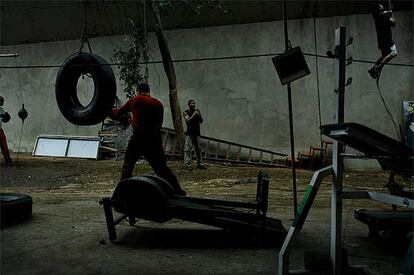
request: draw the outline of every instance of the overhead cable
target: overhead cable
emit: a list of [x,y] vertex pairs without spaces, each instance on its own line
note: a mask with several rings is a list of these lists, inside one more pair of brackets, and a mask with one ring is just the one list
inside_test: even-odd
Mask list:
[[[177,63],[195,62],[208,61],[226,60],[239,59],[256,58],[274,56],[280,55],[283,53],[268,53],[264,54],[257,54],[247,55],[229,56],[215,57],[197,58],[179,59],[173,60],[170,62]],[[0,66],[0,69],[23,69],[46,68],[59,68],[65,65],[24,65],[22,66]],[[104,65],[92,64],[89,65],[87,64],[81,66],[106,66],[111,65],[109,66],[129,65],[133,63],[110,63]],[[302,53],[306,56],[316,57],[328,59],[332,59],[333,58],[326,55],[315,54],[309,53]],[[410,67],[414,67],[414,64],[392,63],[387,63],[386,66],[395,66]],[[155,61],[143,61],[137,63],[139,64],[161,64],[164,62],[161,60],[157,60]],[[374,64],[377,62],[372,61],[353,59],[353,62],[360,63],[367,63]]]

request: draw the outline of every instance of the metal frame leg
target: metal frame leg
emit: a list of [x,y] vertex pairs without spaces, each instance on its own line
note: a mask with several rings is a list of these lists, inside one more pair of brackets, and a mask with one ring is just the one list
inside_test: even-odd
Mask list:
[[110,199],[111,198],[103,198],[102,201],[103,206],[106,220],[109,239],[111,241],[115,240],[117,238],[115,226]]
[[328,176],[333,174],[332,166],[328,166],[315,172],[308,186],[307,191],[298,210],[296,217],[290,229],[279,253],[279,258],[278,275],[289,275],[289,254],[292,247],[293,243],[300,231],[305,221],[311,207],[321,184],[323,179]]

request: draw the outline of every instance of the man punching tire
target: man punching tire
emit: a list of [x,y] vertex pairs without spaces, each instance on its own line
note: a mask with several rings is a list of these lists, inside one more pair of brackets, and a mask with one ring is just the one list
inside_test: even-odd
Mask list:
[[120,109],[111,111],[111,119],[119,119],[124,114],[128,112],[132,112],[131,125],[133,129],[133,133],[129,141],[125,155],[122,171],[121,180],[132,177],[134,167],[140,156],[144,156],[156,174],[158,176],[164,179],[173,186],[177,194],[185,196],[186,192],[182,189],[176,177],[168,167],[166,163],[165,157],[162,145],[161,129],[163,121],[163,106],[160,101],[150,96],[150,88],[148,84],[144,83],[139,83],[137,90],[138,94],[123,105]]

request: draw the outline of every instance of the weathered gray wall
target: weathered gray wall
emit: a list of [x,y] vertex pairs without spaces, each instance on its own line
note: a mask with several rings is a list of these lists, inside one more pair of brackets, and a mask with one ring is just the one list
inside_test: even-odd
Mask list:
[[[286,88],[281,86],[270,57],[175,63],[180,100],[183,111],[189,98],[195,99],[205,118],[202,130],[204,135],[277,151],[289,152],[288,110]],[[29,113],[25,126],[22,147],[26,152],[32,150],[36,136],[40,134],[96,135],[100,126],[84,127],[72,125],[63,118],[57,107],[54,96],[54,83],[58,68],[24,69],[18,70],[4,69],[0,71],[1,93],[6,99],[5,107],[12,115],[12,120],[4,126],[12,151],[17,149],[20,125],[17,114],[23,100]],[[275,53],[283,52],[284,46],[282,21],[195,29],[166,31],[173,59],[181,59]],[[375,83],[366,72],[372,64],[354,63],[347,67],[347,76],[353,77],[353,84],[346,89],[345,120],[361,123],[393,137],[395,132],[378,94]],[[333,47],[335,29],[339,26],[346,26],[348,36],[354,36],[354,43],[348,47],[348,55],[355,59],[376,60],[379,54],[376,45],[375,31],[371,15],[357,15],[353,16],[316,19],[318,53],[323,54]],[[306,56],[312,74],[292,84],[295,142],[299,151],[319,142],[317,92],[315,58]],[[31,44],[2,47],[2,53],[18,52],[20,56],[16,59],[0,59],[1,65],[58,65],[79,48],[79,41],[58,42]],[[385,66],[381,79],[381,87],[386,101],[395,119],[401,121],[402,100],[413,100],[414,71],[412,67]],[[413,11],[396,12],[397,24],[394,33],[399,55],[393,62],[413,64]],[[322,123],[334,122],[333,67],[332,59],[318,59],[319,71]],[[293,46],[300,45],[305,53],[315,53],[312,19],[289,20],[290,39]],[[162,66],[158,64],[149,66],[153,95],[161,99],[165,107],[165,126],[172,127],[167,93],[168,85]],[[123,36],[92,38],[91,43],[95,53],[110,61],[114,46],[123,42]],[[151,56],[152,60],[160,60],[155,38],[151,35],[150,44],[152,49]],[[122,83],[118,80],[118,96],[124,99]]]

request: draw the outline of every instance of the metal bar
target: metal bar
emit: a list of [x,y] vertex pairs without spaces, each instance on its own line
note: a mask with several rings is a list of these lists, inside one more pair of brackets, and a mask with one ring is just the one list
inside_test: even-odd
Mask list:
[[165,206],[174,212],[174,217],[178,217],[182,218],[186,220],[192,220],[193,216],[197,216],[204,215],[218,218],[220,217],[224,217],[240,221],[247,221],[251,222],[255,221],[260,220],[261,216],[254,213],[243,212],[235,210],[219,209],[215,208],[197,207],[197,205],[193,206],[195,207],[187,206],[179,207],[173,205],[171,206]]
[[206,160],[213,161],[224,162],[240,164],[253,165],[269,167],[276,167],[285,168],[289,167],[285,164],[266,163],[265,162],[259,163],[252,162],[240,160],[241,161],[235,160],[228,159],[230,160],[221,159],[213,157],[209,157],[207,158],[203,158]]
[[35,153],[36,150],[39,138],[39,136],[37,136],[35,143],[35,145],[32,152],[32,156],[36,156],[35,155],[36,151]]
[[68,137],[65,151],[65,155],[63,156],[67,157],[67,155],[69,148],[71,140],[71,138],[69,138]]
[[262,163],[263,157],[263,153],[264,152],[260,151],[259,163]]
[[[293,119],[292,102],[291,93],[291,84],[287,83],[288,102],[289,118],[289,131],[291,150],[291,159],[292,181],[292,188],[294,204],[294,217],[297,212],[297,202],[296,179],[296,173],[295,160],[294,162],[295,156],[294,142]],[[290,43],[288,36],[287,16],[287,5],[286,0],[282,1],[283,14],[284,30],[284,34],[285,50],[287,51],[291,48]]]
[[114,225],[116,225],[120,223],[128,217],[128,215],[123,215],[114,221]]
[[384,203],[412,209],[414,209],[414,201],[413,199],[382,193],[377,192],[361,191],[355,191],[357,192],[349,191],[345,192],[344,190],[343,195],[343,199],[369,199],[380,202]]
[[[330,250],[330,254],[332,265],[332,274],[336,275],[341,274],[342,233],[342,198],[343,176],[343,158],[341,155],[343,152],[343,145],[335,140],[333,146],[333,155],[332,160],[333,174],[333,179],[331,201],[331,229]],[[336,102],[336,123],[344,123],[344,104],[345,82],[345,66],[346,52],[345,29],[344,27],[338,27],[335,32],[335,55],[334,70],[335,82],[334,82]]]
[[393,195],[375,192],[368,192],[369,197],[372,201],[373,200],[394,205],[407,208],[414,209],[414,201],[413,199],[401,197]]
[[[190,202],[201,203],[205,205],[214,206],[226,206],[244,208],[252,209],[256,209],[257,205],[257,203],[238,202],[214,199],[199,198],[189,197],[184,197],[182,200],[186,202]],[[181,200],[181,199],[179,199],[177,200]]]
[[230,156],[231,145],[229,143],[228,146],[226,154],[226,160],[228,160]]
[[369,196],[367,191],[348,191],[343,191],[342,196],[343,199],[369,199]]
[[109,236],[109,240],[112,241],[116,239],[117,238],[114,220],[112,211],[110,198],[107,197],[102,199],[102,203],[104,208],[105,218],[106,218],[107,228]]
[[292,189],[294,205],[294,218],[297,212],[297,200],[296,179],[295,155],[294,142],[293,121],[292,104],[290,84],[289,82],[288,85],[288,97],[289,117],[289,131],[290,135],[291,153],[291,160],[292,180]]
[[241,155],[241,149],[243,148],[239,147],[239,149],[237,153],[237,161],[240,161]]
[[296,230],[296,228],[292,226],[289,230],[281,249],[279,253],[278,275],[289,275],[289,255],[293,244],[293,240],[295,240],[297,236],[300,232],[299,230]]
[[61,135],[40,135],[36,138],[54,139],[64,139],[81,140],[96,141],[100,141],[100,138],[96,136],[79,136]]
[[285,235],[286,231],[280,221],[281,220],[270,219],[272,218],[266,218],[266,222],[263,224],[261,217],[253,214],[249,214],[249,218],[245,219],[238,217],[236,219],[229,217],[219,217],[210,215],[208,212],[203,212],[198,211],[194,212],[190,212],[184,213],[185,212],[176,213],[176,218],[209,225],[222,228],[240,230],[241,228],[252,229],[252,228],[259,229],[270,232],[278,236]]
[[250,149],[249,152],[248,162],[252,161],[251,160],[252,154],[252,149]]
[[14,57],[18,57],[19,55],[16,53],[12,53],[14,54],[0,54],[0,58]]
[[354,154],[346,153],[342,153],[341,156],[345,158],[358,159],[376,159],[395,160],[405,160],[414,159],[414,156],[401,157],[395,156],[380,156],[368,155]]
[[279,253],[279,275],[289,275],[289,254],[294,242],[294,241],[302,228],[308,214],[311,208],[320,186],[324,178],[328,176],[333,174],[333,170],[332,166],[328,166],[315,172],[308,186],[300,207],[293,222],[286,238]]

